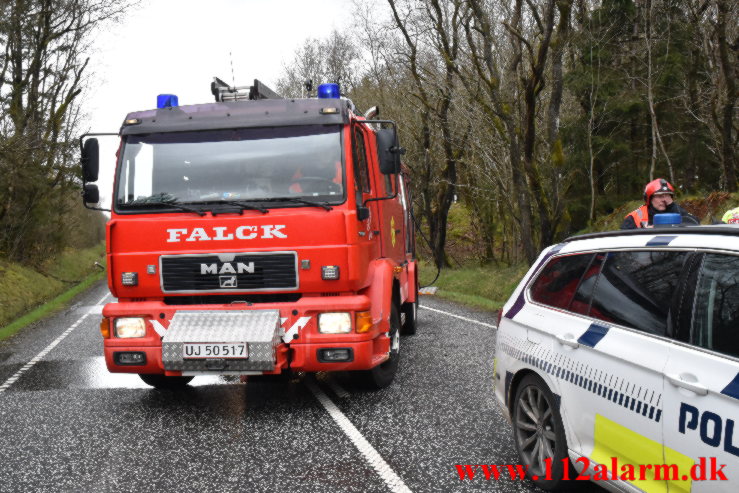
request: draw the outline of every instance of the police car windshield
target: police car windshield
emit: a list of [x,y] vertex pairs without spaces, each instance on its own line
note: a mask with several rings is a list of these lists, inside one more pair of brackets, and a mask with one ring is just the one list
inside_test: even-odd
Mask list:
[[[192,204],[242,200],[252,202],[280,197],[326,202],[336,204],[344,201],[345,179],[342,163],[340,126],[312,125],[289,127],[238,129],[134,135],[127,136],[119,164],[115,203],[124,208],[145,202],[151,197],[172,196],[180,203]],[[283,202],[287,206],[296,202]]]

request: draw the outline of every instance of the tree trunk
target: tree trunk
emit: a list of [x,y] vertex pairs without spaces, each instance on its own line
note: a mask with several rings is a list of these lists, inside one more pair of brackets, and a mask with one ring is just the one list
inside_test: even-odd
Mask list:
[[729,9],[728,0],[716,0],[718,12],[717,21],[715,28],[718,40],[718,47],[721,70],[726,88],[726,97],[722,110],[721,141],[721,157],[722,169],[727,190],[732,193],[737,191],[737,181],[735,165],[735,144],[733,134],[735,107],[737,100],[737,93],[735,68],[730,57],[726,31],[726,26]]

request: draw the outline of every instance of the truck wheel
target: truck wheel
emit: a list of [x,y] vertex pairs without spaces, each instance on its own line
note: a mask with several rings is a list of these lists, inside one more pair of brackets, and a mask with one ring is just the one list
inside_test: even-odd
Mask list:
[[168,376],[157,374],[139,374],[139,377],[147,384],[157,389],[167,390],[180,389],[185,387],[194,377],[192,376]]
[[[562,419],[553,395],[544,381],[536,375],[526,375],[516,390],[512,408],[512,420],[515,445],[523,464],[527,465],[527,475],[536,485],[545,490],[572,490],[572,483],[563,478],[564,466],[563,459],[568,458],[568,448]],[[551,459],[551,479],[546,478],[546,459]],[[568,460],[569,478],[574,479],[578,475]]]
[[414,302],[409,302],[403,303],[401,310],[404,318],[401,329],[401,335],[415,335],[417,327],[417,319],[418,299]]
[[354,372],[357,383],[368,389],[374,390],[378,390],[387,386],[392,382],[396,374],[400,355],[400,318],[397,306],[393,303],[391,311],[390,322],[390,355],[389,359],[377,366],[369,370]]

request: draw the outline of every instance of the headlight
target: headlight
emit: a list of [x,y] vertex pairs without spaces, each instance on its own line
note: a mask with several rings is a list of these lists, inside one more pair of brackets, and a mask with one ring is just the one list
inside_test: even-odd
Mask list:
[[338,312],[336,313],[321,313],[318,318],[319,324],[319,332],[330,334],[347,333],[351,332],[351,317],[349,313],[345,312]]
[[115,320],[115,333],[118,338],[129,338],[144,337],[146,333],[146,326],[143,318],[119,318]]

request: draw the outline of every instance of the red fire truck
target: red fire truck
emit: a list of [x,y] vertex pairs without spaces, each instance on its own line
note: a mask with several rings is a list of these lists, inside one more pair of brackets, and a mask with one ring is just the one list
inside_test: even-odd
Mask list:
[[[376,119],[375,108],[361,117],[350,100],[340,96],[337,84],[321,84],[315,98],[283,99],[256,80],[251,87],[231,87],[216,78],[211,86],[215,103],[179,106],[175,95],[159,95],[158,109],[128,114],[121,128],[110,220],[106,229],[108,286],[118,301],[104,306],[101,328],[108,371],[138,373],[146,383],[158,388],[181,388],[197,375],[276,375],[288,372],[346,371],[368,387],[380,388],[392,383],[398,365],[401,335],[416,333],[417,268],[407,174],[401,164],[395,123]],[[85,206],[98,203],[99,134],[87,134],[80,138]]]

